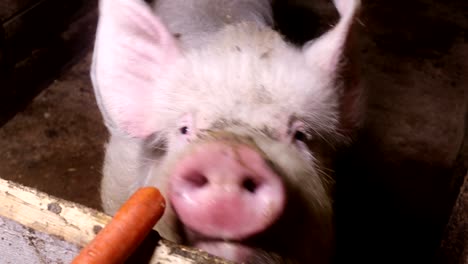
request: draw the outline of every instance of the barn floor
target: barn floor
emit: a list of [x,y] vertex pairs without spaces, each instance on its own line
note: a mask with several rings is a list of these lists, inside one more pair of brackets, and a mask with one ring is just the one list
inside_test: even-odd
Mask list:
[[101,169],[103,153],[103,147],[107,134],[95,101],[89,77],[90,56],[87,56],[59,77],[33,101],[31,105],[0,129],[0,174],[3,178],[36,188],[49,194],[98,209],[100,208],[100,202],[98,194],[98,182],[101,176]]
[[[392,237],[401,240],[399,253],[411,252],[414,257],[427,256],[436,248],[468,164],[468,150],[465,138],[468,100],[468,8],[466,0],[441,1],[429,0],[406,1],[402,0],[371,2],[363,9],[359,51],[362,57],[362,80],[367,90],[368,102],[364,126],[348,160],[343,166],[341,181],[342,197],[337,199],[340,208],[353,208],[341,212],[347,222],[341,225],[354,231],[356,236],[372,242],[367,245],[369,252],[387,255],[389,263],[395,263],[399,255],[390,249]],[[0,177],[34,187],[53,195],[99,209],[98,190],[103,153],[107,133],[96,105],[89,78],[90,54],[61,76],[35,99],[28,107],[0,129]],[[352,259],[361,251],[357,246],[344,252]],[[424,260],[411,263],[426,263]]]

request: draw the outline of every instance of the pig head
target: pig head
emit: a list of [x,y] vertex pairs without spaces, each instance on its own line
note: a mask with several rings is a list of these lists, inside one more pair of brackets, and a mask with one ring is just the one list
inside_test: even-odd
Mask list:
[[[92,68],[92,80],[99,106],[111,136],[107,145],[101,191],[104,210],[112,215],[138,187],[150,185],[158,187],[168,200],[168,207],[163,218],[155,228],[165,237],[174,241],[203,249],[211,253],[237,262],[260,263],[329,263],[333,248],[332,177],[326,153],[349,141],[349,130],[357,123],[358,101],[357,90],[347,86],[342,77],[343,71],[349,63],[344,60],[350,30],[360,3],[356,0],[336,0],[335,5],[341,17],[336,26],[319,38],[310,42],[300,49],[290,44],[269,26],[269,5],[260,5],[262,12],[251,11],[258,16],[242,16],[213,30],[200,31],[200,39],[186,38],[170,30],[146,3],[140,0],[102,0]],[[174,1],[182,6],[193,1]]]

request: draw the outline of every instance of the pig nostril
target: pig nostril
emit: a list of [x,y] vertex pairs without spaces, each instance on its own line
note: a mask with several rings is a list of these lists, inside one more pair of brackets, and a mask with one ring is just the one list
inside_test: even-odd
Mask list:
[[251,193],[255,193],[256,190],[258,186],[256,182],[251,178],[245,178],[242,183],[242,187],[246,190]]
[[192,173],[186,177],[187,182],[194,187],[195,187],[199,188],[204,186],[208,183],[208,179],[202,174],[198,173]]

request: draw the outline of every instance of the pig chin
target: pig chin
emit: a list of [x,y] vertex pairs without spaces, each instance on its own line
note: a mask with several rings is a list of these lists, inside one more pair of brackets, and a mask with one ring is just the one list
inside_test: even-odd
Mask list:
[[284,263],[284,260],[280,260],[276,255],[270,254],[253,245],[246,240],[244,241],[231,241],[220,239],[208,238],[201,236],[190,230],[186,229],[186,233],[188,237],[187,245],[188,245],[205,251],[212,255],[237,263],[248,263],[252,264],[259,263],[267,263],[276,264]]
[[232,261],[239,263],[244,263],[248,261],[252,257],[254,253],[253,249],[240,243],[236,242],[218,241],[213,240],[211,241],[207,240],[205,241],[199,241],[194,243],[193,246],[197,248],[201,249],[213,255]]

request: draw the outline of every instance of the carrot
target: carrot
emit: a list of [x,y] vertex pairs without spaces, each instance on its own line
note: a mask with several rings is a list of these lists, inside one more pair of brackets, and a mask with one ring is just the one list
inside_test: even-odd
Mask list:
[[72,264],[101,264],[122,263],[134,252],[164,213],[165,201],[159,190],[153,187],[145,187],[138,190],[126,201],[113,218],[97,235],[86,247],[82,249],[79,255],[73,260]]

